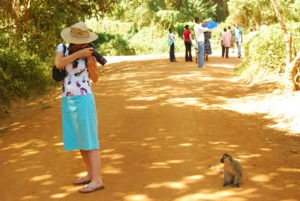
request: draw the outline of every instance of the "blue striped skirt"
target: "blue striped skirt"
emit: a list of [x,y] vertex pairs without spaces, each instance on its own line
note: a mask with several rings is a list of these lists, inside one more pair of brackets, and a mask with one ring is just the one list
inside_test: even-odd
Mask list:
[[85,94],[87,95],[76,96],[62,97],[62,118],[63,132],[64,150],[74,150],[78,149],[83,150],[88,150],[99,149],[98,132],[98,125],[96,108],[93,94]]

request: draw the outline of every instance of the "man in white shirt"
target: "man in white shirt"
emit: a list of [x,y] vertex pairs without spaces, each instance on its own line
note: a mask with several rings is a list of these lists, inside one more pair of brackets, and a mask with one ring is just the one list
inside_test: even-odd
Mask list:
[[195,18],[195,23],[194,30],[197,44],[198,48],[198,67],[204,67],[204,33],[205,31],[209,31],[209,29],[207,28],[202,27],[202,24],[200,24],[200,21],[198,17]]

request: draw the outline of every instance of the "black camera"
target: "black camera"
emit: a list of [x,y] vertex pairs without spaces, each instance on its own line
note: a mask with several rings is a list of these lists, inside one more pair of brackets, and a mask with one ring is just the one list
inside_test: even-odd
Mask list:
[[106,64],[107,62],[107,60],[99,53],[95,50],[96,48],[94,44],[93,43],[89,43],[88,46],[89,47],[95,48],[94,49],[92,55],[96,58],[97,62],[101,64],[102,66]]

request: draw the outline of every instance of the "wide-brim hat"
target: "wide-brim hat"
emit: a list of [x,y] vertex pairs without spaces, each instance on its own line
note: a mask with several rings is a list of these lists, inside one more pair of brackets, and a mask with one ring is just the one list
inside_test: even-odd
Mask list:
[[70,27],[66,28],[61,32],[61,36],[64,40],[74,44],[82,44],[89,43],[97,39],[98,37],[98,35],[88,30],[88,29],[85,23],[81,22],[75,24]]

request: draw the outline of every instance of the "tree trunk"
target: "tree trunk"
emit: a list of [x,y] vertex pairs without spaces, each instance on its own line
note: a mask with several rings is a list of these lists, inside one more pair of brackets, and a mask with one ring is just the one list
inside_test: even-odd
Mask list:
[[293,78],[293,91],[295,91],[300,90],[300,52],[299,50],[298,54],[294,60],[289,65],[289,69],[291,70],[290,73],[290,77]]
[[284,74],[285,78],[285,89],[289,91],[294,90],[295,90],[295,82],[294,75],[295,77],[295,72],[297,72],[297,69],[294,69],[298,66],[293,66],[290,62],[292,61],[293,55],[293,42],[291,33],[287,31],[287,29],[285,23],[279,10],[279,6],[278,5],[277,0],[270,0],[275,12],[279,23],[283,32],[286,45],[286,65]]

